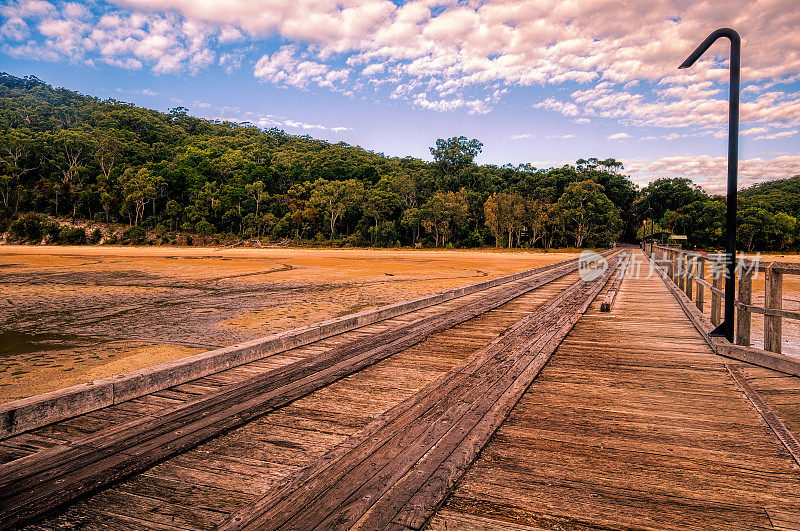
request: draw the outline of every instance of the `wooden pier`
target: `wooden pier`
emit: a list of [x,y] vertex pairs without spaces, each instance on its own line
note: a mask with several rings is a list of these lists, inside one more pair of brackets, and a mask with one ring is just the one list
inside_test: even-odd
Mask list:
[[800,377],[718,355],[691,318],[667,275],[658,274],[638,248],[605,252],[608,267],[587,278],[572,260],[393,316],[104,407],[15,432],[0,442],[0,527],[139,529],[346,529],[737,528],[800,529]]

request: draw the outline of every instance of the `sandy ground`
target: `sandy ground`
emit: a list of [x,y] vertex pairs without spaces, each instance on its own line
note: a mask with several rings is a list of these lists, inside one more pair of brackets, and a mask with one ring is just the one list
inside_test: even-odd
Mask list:
[[221,346],[230,345],[294,327],[574,257],[574,254],[480,251],[290,249],[241,249],[0,246],[0,403],[176,359]]

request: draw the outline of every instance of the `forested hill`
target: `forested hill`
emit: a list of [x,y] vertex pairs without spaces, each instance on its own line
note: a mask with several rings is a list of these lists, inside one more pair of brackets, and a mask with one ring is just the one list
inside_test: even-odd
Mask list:
[[[102,100],[49,85],[33,77],[22,78],[0,73],[0,231],[14,241],[83,241],[87,233],[74,234],[61,225],[103,224],[104,234],[94,231],[94,240],[117,241],[106,229],[115,223],[130,242],[142,241],[144,235],[161,242],[187,242],[188,235],[217,235],[227,241],[247,238],[387,246],[408,245],[469,247],[487,245],[549,247],[564,246],[604,246],[618,239],[633,240],[645,217],[675,230],[692,231],[686,208],[698,202],[718,215],[717,200],[679,180],[662,181],[641,191],[622,173],[622,165],[614,159],[589,158],[561,168],[537,169],[528,164],[513,166],[478,165],[473,162],[483,147],[480,141],[462,137],[431,139],[433,162],[387,156],[342,143],[334,144],[273,129],[264,131],[251,125],[195,118],[181,107],[163,113],[114,100]],[[687,187],[691,189],[682,201],[660,204],[654,197]],[[720,235],[706,229],[698,238],[699,245],[716,245]],[[796,217],[800,194],[795,186],[785,208]],[[778,240],[770,236],[764,239],[774,246]]]

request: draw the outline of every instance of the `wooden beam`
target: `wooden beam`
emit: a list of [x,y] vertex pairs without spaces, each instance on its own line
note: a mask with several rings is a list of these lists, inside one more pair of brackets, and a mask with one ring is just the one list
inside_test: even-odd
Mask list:
[[[697,307],[702,313],[704,306],[704,287],[703,282],[698,281],[697,286],[697,291],[695,301]],[[701,257],[697,257],[697,269],[696,274],[698,278],[704,281],[705,277],[705,259]]]
[[322,353],[275,369],[222,389],[95,433],[66,445],[54,447],[0,466],[0,528],[15,525],[112,482],[145,469],[165,458],[181,453],[217,435],[247,422],[425,340],[429,336],[487,312],[521,295],[577,270],[577,262],[573,261],[561,267],[508,284],[457,309],[447,308],[404,325],[345,343]]
[[[738,306],[736,314],[736,344],[750,347],[751,337],[751,313],[747,307]],[[743,304],[747,305],[751,304],[752,294],[752,272],[746,268],[738,267],[738,293],[737,300]]]
[[[782,307],[782,295],[783,271],[774,269],[772,266],[766,269],[765,282],[765,308],[780,310]],[[782,317],[778,316],[765,315],[764,320],[764,349],[776,353],[781,353],[782,341]]]
[[711,321],[714,326],[718,326],[721,322],[722,297],[721,294],[724,287],[724,266],[720,263],[714,262],[712,272],[713,276],[712,281],[713,287],[716,289],[712,290],[711,313]]
[[507,334],[465,360],[444,377],[411,397],[305,469],[288,478],[285,484],[235,513],[220,525],[220,529],[276,529],[286,526],[305,529],[320,528],[342,528],[385,529],[399,526],[420,529],[441,503],[569,331],[609,279],[618,263],[616,256],[607,272],[600,278],[587,282],[581,280],[518,323]]

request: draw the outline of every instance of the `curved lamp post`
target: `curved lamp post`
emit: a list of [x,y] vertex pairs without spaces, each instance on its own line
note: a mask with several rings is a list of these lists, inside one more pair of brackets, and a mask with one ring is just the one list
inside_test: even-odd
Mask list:
[[741,41],[739,34],[731,28],[721,28],[712,32],[680,66],[680,70],[691,67],[708,49],[715,42],[720,38],[725,37],[729,39],[731,44],[730,65],[729,124],[728,148],[726,232],[727,239],[726,252],[725,301],[724,308],[724,320],[716,329],[711,332],[711,336],[724,337],[733,343],[734,327],[736,256],[736,221],[737,199],[738,163],[739,96],[740,92],[740,63]]

